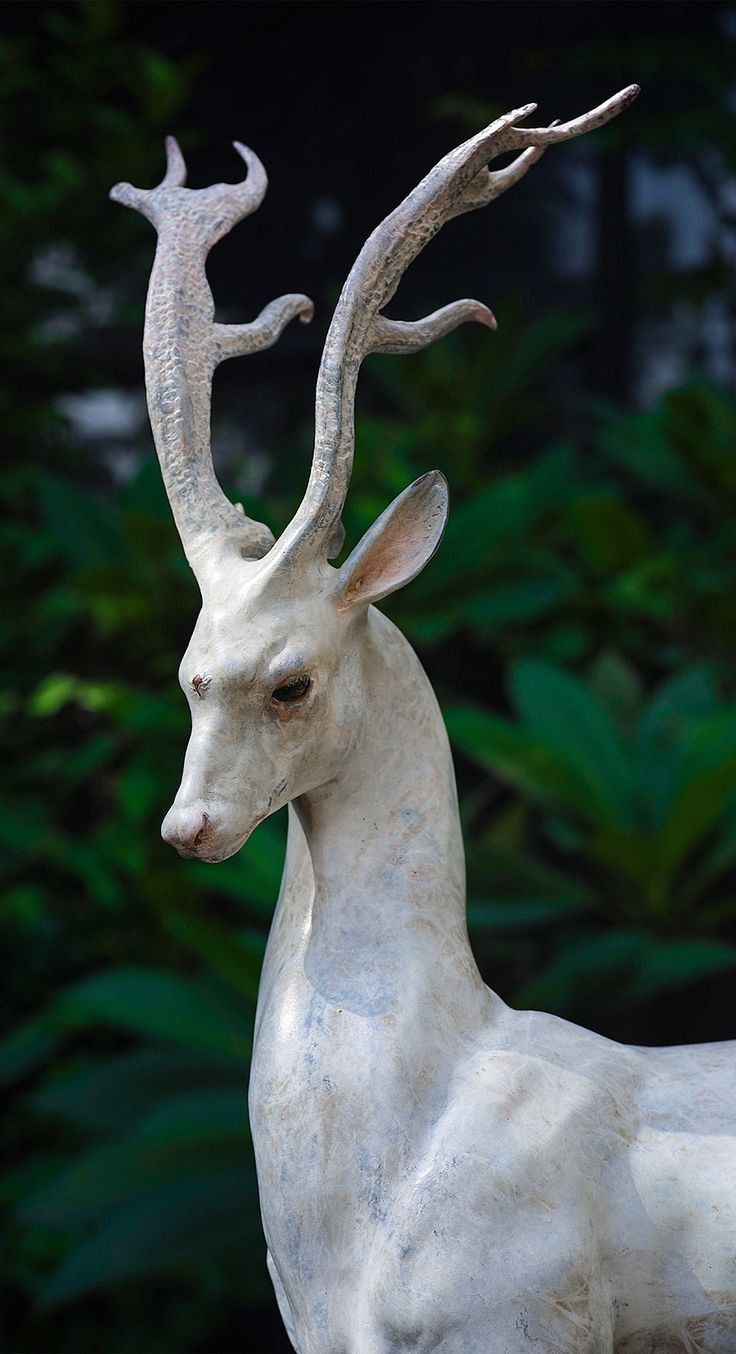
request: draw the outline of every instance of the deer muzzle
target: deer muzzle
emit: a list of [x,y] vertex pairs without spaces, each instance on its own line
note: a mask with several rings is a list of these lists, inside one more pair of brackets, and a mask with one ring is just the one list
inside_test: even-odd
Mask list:
[[216,828],[211,816],[200,800],[185,806],[172,805],[162,824],[161,833],[164,840],[175,848],[182,857],[189,858],[205,857],[212,846]]

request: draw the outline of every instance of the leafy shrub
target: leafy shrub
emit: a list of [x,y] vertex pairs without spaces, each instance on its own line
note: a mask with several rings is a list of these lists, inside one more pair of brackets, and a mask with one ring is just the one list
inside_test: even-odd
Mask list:
[[[559,446],[477,488],[487,450],[482,426],[467,440],[461,491],[442,550],[425,577],[398,599],[397,616],[435,669],[460,767],[469,862],[471,932],[481,963],[509,999],[604,1023],[608,1012],[733,968],[736,726],[728,659],[732,559],[725,549],[710,550],[716,530],[728,535],[732,510],[712,430],[732,426],[734,403],[713,388],[697,385],[672,394],[649,416],[603,416],[585,453]],[[66,955],[58,995],[11,1034],[2,1048],[2,1078],[30,1084],[21,1115],[52,1148],[27,1155],[9,1182],[24,1265],[16,1278],[50,1305],[157,1275],[196,1285],[206,1270],[216,1291],[266,1298],[245,1107],[248,1050],[260,961],[284,852],[280,822],[262,825],[240,857],[213,870],[166,852],[154,831],[176,781],[187,729],[173,674],[194,592],[182,567],[155,466],[149,461],[112,504],[62,478],[35,472],[47,574],[38,597],[67,666],[46,674],[25,698],[21,770],[2,827],[6,848],[2,862],[19,948],[41,929],[76,937],[77,957]],[[353,536],[395,488],[422,467],[427,434],[420,424],[403,441],[398,473],[392,458],[358,474],[350,509]],[[361,439],[390,445],[398,415],[361,427]],[[456,429],[445,408],[439,458],[449,471]],[[451,385],[466,357],[462,343],[443,355]],[[80,793],[88,804],[85,830],[68,805]],[[9,704],[10,737],[20,727]],[[692,428],[708,436],[700,450]]]
[[[9,1101],[2,1128],[9,1169],[4,1185],[8,1349],[183,1351],[210,1339],[222,1312],[268,1301],[244,1094],[259,967],[283,859],[283,823],[264,823],[238,858],[212,869],[180,860],[159,841],[157,827],[177,783],[188,722],[174,676],[196,610],[196,593],[179,549],[147,436],[133,447],[141,466],[121,488],[72,438],[60,399],[86,370],[90,387],[117,388],[121,379],[107,338],[126,331],[138,350],[142,314],[116,286],[122,257],[141,297],[150,251],[137,255],[138,223],[123,213],[101,215],[107,189],[137,145],[138,182],[154,181],[158,151],[136,128],[159,129],[186,97],[187,70],[123,39],[115,7],[97,2],[71,14],[58,8],[0,51],[5,87],[0,313],[3,351],[16,376],[0,392],[9,457],[0,469],[4,683],[0,699],[6,755],[0,765],[5,1027],[0,1073]],[[412,477],[438,464],[450,479],[454,506],[443,547],[427,571],[391,603],[391,612],[419,649],[442,699],[458,764],[469,866],[471,935],[482,970],[507,1000],[544,1007],[603,1027],[663,993],[674,1003],[687,985],[734,968],[736,772],[736,482],[733,467],[736,401],[702,380],[670,392],[652,411],[632,413],[594,404],[566,408],[560,371],[570,374],[591,320],[550,313],[531,324],[508,302],[497,339],[460,334],[415,359],[370,359],[347,524],[352,542]],[[279,528],[294,503],[283,490],[290,449],[282,449],[255,513]],[[37,148],[64,143],[70,150],[38,159]],[[61,251],[51,269],[44,251],[51,239]]]

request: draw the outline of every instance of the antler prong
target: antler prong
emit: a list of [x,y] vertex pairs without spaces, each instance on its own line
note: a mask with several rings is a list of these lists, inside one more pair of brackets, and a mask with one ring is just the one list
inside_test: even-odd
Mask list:
[[231,358],[267,349],[274,344],[290,321],[297,317],[304,324],[309,323],[314,316],[314,306],[310,299],[302,294],[287,294],[268,304],[252,322],[241,324],[213,324],[216,364]]
[[176,139],[166,139],[167,168],[160,185],[150,191],[119,183],[111,192],[112,199],[142,212],[155,225],[159,238],[147,297],[144,352],[149,413],[166,489],[186,553],[201,582],[208,576],[213,559],[212,540],[246,558],[261,558],[274,542],[269,528],[249,518],[228,500],[217,481],[212,462],[210,439],[210,409],[212,374],[223,359],[269,347],[297,314],[304,322],[312,317],[312,304],[305,295],[289,294],[271,302],[251,324],[227,326],[214,323],[214,303],[205,272],[206,257],[213,244],[260,205],[267,188],[267,176],[258,155],[240,142],[232,143],[248,169],[245,178],[236,184],[219,183],[197,191],[185,188],[186,164]]
[[[330,547],[346,496],[354,452],[354,400],[360,363],[369,352],[377,351],[401,353],[415,351],[449,332],[467,318],[496,327],[491,313],[477,301],[456,302],[415,323],[389,320],[381,313],[395,293],[406,268],[449,219],[494,200],[522,178],[548,145],[563,141],[600,126],[618,114],[637,96],[638,86],[632,85],[590,112],[567,123],[532,130],[518,125],[536,109],[534,102],[509,112],[447,154],[372,234],[363,247],[344,286],[327,335],[317,384],[315,442],[311,474],[303,501],[280,543],[285,551],[301,543],[330,557]],[[487,168],[488,161],[515,149],[522,152],[511,164],[491,173]]]
[[149,218],[149,208],[150,190],[138,189],[126,182],[120,182],[111,189],[109,194],[110,200],[140,212]]
[[165,143],[167,162],[167,168],[164,177],[159,185],[160,188],[181,187],[185,186],[187,175],[187,166],[177,140],[172,136],[166,136]]
[[496,319],[488,307],[482,303],[471,299],[454,301],[420,320],[409,322],[389,319],[379,315],[372,326],[370,348],[371,353],[398,354],[417,352],[447,335],[464,322],[473,321],[480,323],[493,330],[497,327]]
[[531,146],[557,144],[601,127],[615,117],[633,102],[641,90],[637,84],[632,84],[589,112],[566,123],[552,125],[546,128],[515,128],[517,146]]
[[239,183],[234,185],[228,184],[217,185],[217,187],[227,190],[245,216],[260,206],[268,187],[268,181],[265,169],[260,159],[249,147],[238,141],[233,141],[233,147],[247,166],[247,176]]
[[501,195],[521,180],[532,166],[543,156],[547,148],[543,146],[529,148],[518,155],[508,166],[496,171],[483,168],[467,185],[457,200],[451,215],[456,216],[486,205]]

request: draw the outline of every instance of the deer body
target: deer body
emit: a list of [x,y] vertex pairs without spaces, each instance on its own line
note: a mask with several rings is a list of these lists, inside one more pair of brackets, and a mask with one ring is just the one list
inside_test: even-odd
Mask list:
[[628,1049],[545,1014],[512,1011],[482,984],[465,932],[463,862],[450,753],[434,697],[409,646],[384,617],[374,612],[364,722],[344,774],[291,809],[287,863],[263,971],[250,1087],[251,1119],[271,1268],[287,1327],[300,1354],[379,1354],[412,1349],[462,1354],[538,1349],[547,1354],[736,1349],[736,1309],[733,1298],[736,1191],[724,1192],[724,1180],[736,1181],[736,1140],[718,1133],[734,1051],[727,1046],[665,1050]]
[[[210,380],[217,361],[272,343],[289,318],[312,316],[308,298],[291,294],[271,303],[251,325],[217,326],[204,268],[207,249],[264,197],[266,173],[252,152],[235,143],[249,170],[245,184],[186,191],[182,155],[170,139],[166,177],[154,191],[118,185],[112,196],[146,214],[160,233],[143,338],[149,409],[166,488],[204,603],[179,673],[193,725],[180,788],[161,832],[182,854],[215,863],[235,853],[266,815],[289,803],[288,857],[262,975],[250,1089],[250,1108],[269,1267],[285,1324],[298,1354],[526,1354],[736,1354],[736,1156],[732,1045],[656,1050],[625,1048],[549,1015],[512,1011],[483,985],[467,940],[462,842],[449,746],[433,691],[408,643],[372,604],[413,579],[438,547],[447,511],[447,485],[437,471],[421,477],[389,506],[338,570],[330,564],[342,542],[340,519],[354,456],[353,403],[360,362],[367,352],[415,352],[467,319],[496,324],[486,306],[465,299],[409,324],[382,315],[409,263],[447,220],[490,202],[521,179],[548,146],[605,123],[635,97],[633,86],[580,119],[547,128],[520,128],[533,106],[512,112],[446,156],[369,238],[347,280],[330,327],[317,383],[315,452],[304,500],[279,540],[228,502],[215,478],[209,445]],[[491,173],[486,162],[509,149],[521,152],[509,166]]]

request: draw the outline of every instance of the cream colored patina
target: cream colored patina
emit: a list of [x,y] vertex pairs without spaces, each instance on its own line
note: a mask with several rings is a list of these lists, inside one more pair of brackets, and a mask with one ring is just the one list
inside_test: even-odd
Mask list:
[[[475,301],[460,301],[415,324],[382,316],[406,266],[447,220],[491,200],[520,179],[547,146],[607,122],[636,95],[634,86],[574,123],[531,130],[519,127],[534,105],[513,112],[446,156],[371,236],[351,272],[330,327],[318,380],[315,456],[305,499],[278,542],[228,504],[214,477],[209,448],[210,380],[217,360],[271,342],[289,317],[312,313],[304,296],[281,297],[252,326],[216,326],[204,271],[206,248],[261,200],[266,180],[256,156],[238,146],[250,169],[245,184],[188,192],[175,142],[164,184],[146,194],[121,185],[113,195],[149,215],[160,233],[146,316],[146,380],[154,434],[177,524],[202,590],[203,607],[180,671],[193,725],[180,788],[162,833],[183,854],[214,862],[234,854],[264,817],[289,802],[288,854],[261,985],[249,1101],[270,1270],[288,1333],[299,1354],[387,1354],[391,1351],[444,1351],[448,1354],[688,1354],[736,1351],[736,1154],[733,1044],[654,1050],[623,1047],[548,1015],[510,1010],[480,979],[466,933],[463,854],[451,757],[439,708],[418,660],[396,628],[372,604],[414,578],[439,544],[447,510],[446,483],[436,471],[422,477],[388,507],[340,569],[329,565],[342,540],[340,521],[352,464],[354,391],[361,359],[368,351],[411,352],[470,318],[494,324],[490,311]],[[494,173],[485,167],[497,153],[519,149],[516,161]]]

